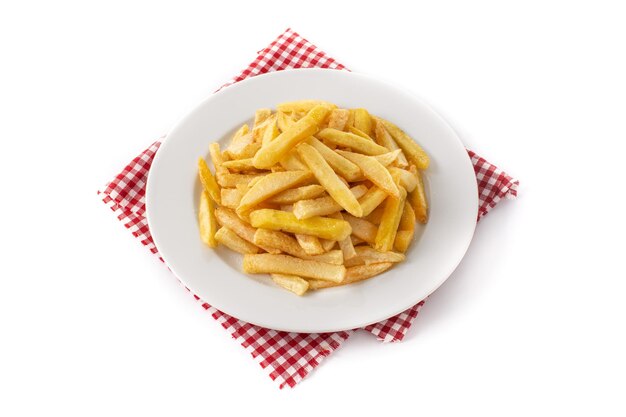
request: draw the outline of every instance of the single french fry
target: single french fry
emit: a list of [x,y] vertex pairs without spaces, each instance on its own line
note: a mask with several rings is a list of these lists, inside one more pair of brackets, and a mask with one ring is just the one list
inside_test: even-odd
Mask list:
[[202,241],[210,247],[215,248],[217,245],[215,234],[217,230],[217,223],[214,212],[215,208],[215,203],[209,196],[208,191],[203,191],[200,198],[198,213],[199,228]]
[[244,194],[238,189],[234,188],[221,188],[221,205],[235,210],[238,206]]
[[222,163],[222,166],[228,169],[228,170],[237,171],[254,170],[255,168],[252,163],[252,158],[245,158],[247,159],[242,159],[226,161]]
[[236,147],[234,149],[228,150],[228,154],[229,158],[234,160],[237,159],[242,159],[253,158],[263,145],[257,142],[253,142],[247,144]]
[[264,145],[256,154],[254,158],[254,164],[258,169],[268,168],[280,161],[286,154],[298,144],[317,132],[319,127],[330,111],[329,107],[323,105],[319,105],[314,107],[302,118],[272,141]]
[[363,219],[357,218],[348,214],[344,213],[343,216],[344,220],[348,222],[352,229],[352,234],[357,237],[368,243],[374,243],[376,238],[378,228],[373,224]]
[[291,171],[308,170],[308,167],[300,159],[295,149],[293,149],[286,154],[279,162],[282,167],[286,170]]
[[352,126],[351,125],[348,129],[349,132],[361,137],[367,140],[374,142],[374,139],[372,138],[364,132],[357,128]]
[[280,132],[284,132],[294,125],[295,121],[291,115],[284,112],[278,111],[277,114],[277,128],[278,128]]
[[203,158],[199,158],[198,163],[198,167],[199,177],[202,184],[203,188],[209,195],[214,201],[220,204],[221,200],[220,195],[220,191],[219,187],[206,162]]
[[387,192],[376,186],[372,186],[364,196],[359,199],[363,212],[363,217],[369,216],[373,211],[379,207],[388,196]]
[[305,260],[287,255],[259,254],[254,255],[245,255],[243,261],[243,270],[247,273],[273,273],[293,275],[335,282],[342,282],[346,274],[346,268],[342,265],[335,265],[309,260]]
[[343,151],[336,151],[357,165],[361,170],[366,178],[375,184],[380,188],[395,198],[400,198],[399,190],[390,173],[383,165],[374,158],[356,153]]
[[396,183],[405,188],[407,192],[412,192],[416,188],[417,184],[417,178],[415,174],[405,170],[395,167],[388,167],[389,172]]
[[[344,262],[356,256],[356,252],[354,246],[350,237],[346,237],[348,238],[343,239],[338,242],[344,258]],[[329,217],[341,220],[343,220],[342,214],[338,212]]]
[[[217,207],[214,212],[217,222],[223,227],[227,227],[240,237],[249,242],[254,244],[254,237],[256,229],[239,218],[232,210],[222,207]],[[256,245],[262,249],[270,253],[276,254],[281,252],[279,250],[269,247]]]
[[402,130],[394,124],[382,118],[380,120],[391,135],[397,144],[403,151],[407,159],[411,162],[416,165],[418,169],[423,170],[427,169],[429,165],[429,158],[425,151],[408,135]]
[[277,115],[272,115],[268,121],[267,120],[268,125],[265,129],[262,136],[261,140],[262,146],[278,137],[280,133],[277,122]]
[[309,284],[306,280],[300,277],[294,275],[276,274],[270,274],[273,281],[278,285],[296,294],[297,295],[302,296],[308,290]]
[[309,279],[309,289],[319,289],[350,284],[365,280],[372,277],[380,274],[386,271],[392,267],[395,263],[388,262],[386,263],[379,263],[375,264],[354,266],[346,269],[346,277],[341,283],[337,283],[316,279]]
[[245,147],[253,143],[253,138],[248,125],[244,124],[235,134],[232,139],[228,147],[225,149],[224,154],[231,159],[237,159],[236,156],[240,154]]
[[255,254],[259,252],[259,248],[255,245],[243,239],[233,231],[227,227],[221,227],[215,235],[215,239],[220,243],[229,248],[239,253],[244,254]]
[[406,201],[404,207],[401,219],[398,228],[400,230],[415,230],[416,219],[414,210],[410,203],[411,202]]
[[417,183],[415,188],[409,197],[409,201],[415,211],[415,215],[418,222],[422,224],[426,224],[428,220],[428,204],[425,191],[422,177],[420,172],[418,170],[416,173]]
[[[380,145],[385,147],[391,151],[394,151],[400,149],[385,127],[383,123],[379,120],[375,120],[375,130],[376,142]],[[408,167],[408,162],[403,152],[398,155],[397,162],[399,167]]]
[[311,137],[305,142],[315,148],[322,156],[334,171],[340,175],[348,181],[352,181],[358,178],[361,174],[359,167],[324,144],[315,137]]
[[342,131],[345,130],[346,125],[350,112],[346,109],[334,109],[331,113],[329,117],[328,123],[328,127]]
[[254,210],[250,215],[251,223],[253,227],[284,231],[297,234],[305,234],[331,240],[340,240],[350,235],[352,231],[349,222],[323,217],[315,217],[303,220],[298,220],[293,213],[283,211],[267,209]]
[[313,109],[314,107],[322,105],[334,110],[337,106],[334,104],[326,101],[318,100],[300,100],[297,101],[281,103],[277,105],[277,110],[283,112],[306,113]]
[[345,266],[350,267],[360,265],[365,265],[390,262],[397,263],[404,261],[406,257],[402,253],[390,251],[386,252],[380,252],[369,246],[358,246],[355,250],[356,256],[345,261]]
[[359,217],[362,215],[362,210],[360,205],[357,200],[347,187],[339,178],[319,152],[313,147],[305,143],[301,143],[297,148],[298,153],[305,163],[313,173],[319,182],[326,190],[331,197],[342,207],[350,213]]
[[228,173],[228,170],[221,165],[226,161],[226,159],[220,149],[219,143],[215,142],[209,145],[209,149],[212,162],[214,166],[216,174],[224,173],[222,174]]
[[343,257],[341,251],[336,250],[313,256],[306,253],[299,244],[296,239],[285,233],[278,231],[258,228],[254,236],[254,243],[261,247],[269,247],[286,253],[290,255],[304,259],[311,260],[339,265],[343,265]]
[[[338,212],[342,210],[342,206],[337,203],[331,196],[314,199],[297,201],[293,206],[293,212],[297,219],[304,219],[316,216],[323,216]],[[363,185],[358,185],[349,190],[357,200],[367,192],[367,188]]]
[[265,174],[217,174],[217,181],[220,186],[226,188],[236,188],[240,184],[247,185],[253,180],[257,178],[265,176]]
[[317,137],[334,144],[338,146],[350,148],[357,152],[368,155],[380,155],[389,152],[388,149],[375,143],[374,141],[368,140],[352,133],[340,131],[335,129],[326,128],[321,130],[317,133]]
[[400,252],[405,253],[408,249],[413,240],[414,234],[414,230],[397,230],[396,237],[394,243],[394,248]]
[[370,115],[367,110],[362,108],[357,108],[359,109],[354,109],[354,128],[358,129],[367,135],[370,139],[373,131],[373,124],[372,119]]
[[307,255],[319,255],[325,253],[324,249],[321,244],[320,240],[315,236],[299,234],[295,234],[296,239],[299,244]]
[[396,234],[402,215],[407,194],[405,189],[401,187],[400,190],[400,198],[387,198],[382,219],[378,229],[374,244],[374,248],[380,251],[384,252],[392,250],[394,243]]
[[398,157],[401,153],[402,152],[399,148],[395,150],[381,155],[377,155],[373,157],[379,161],[382,165],[386,167],[390,165],[395,161],[396,161]]
[[268,202],[278,204],[292,204],[301,200],[313,199],[325,193],[325,189],[320,185],[316,184],[311,185],[303,186],[296,188],[286,190],[276,195],[268,200]]
[[268,199],[283,191],[298,185],[314,177],[309,171],[287,171],[285,172],[275,172],[266,175],[255,184],[242,198],[240,204],[237,209],[237,213],[241,213],[247,211],[259,203]]

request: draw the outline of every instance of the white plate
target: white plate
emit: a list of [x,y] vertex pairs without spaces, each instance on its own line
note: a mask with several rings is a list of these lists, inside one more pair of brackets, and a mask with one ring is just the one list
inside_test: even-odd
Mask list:
[[[478,205],[477,185],[473,168],[465,148],[449,125],[425,104],[402,90],[364,75],[336,70],[301,69],[261,75],[235,84],[211,96],[199,105],[172,130],[156,155],[149,174],[147,189],[147,216],[152,236],[160,253],[173,272],[191,291],[216,308],[242,320],[273,329],[300,332],[326,332],[358,328],[395,315],[414,305],[437,289],[455,269],[467,250],[475,229]],[[323,99],[347,108],[364,107],[372,113],[391,120],[410,134],[430,155],[431,165],[424,175],[430,202],[430,219],[426,226],[418,226],[415,240],[407,254],[407,260],[386,273],[361,283],[309,293],[300,298],[274,285],[267,275],[246,275],[241,270],[241,256],[223,248],[213,250],[203,245],[199,237],[196,213],[201,187],[197,178],[197,158],[208,155],[208,144],[216,140],[225,145],[236,128],[250,120],[256,109],[298,99]]]

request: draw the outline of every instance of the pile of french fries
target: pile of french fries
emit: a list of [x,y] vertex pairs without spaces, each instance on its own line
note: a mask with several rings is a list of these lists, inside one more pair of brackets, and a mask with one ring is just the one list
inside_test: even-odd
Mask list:
[[227,148],[222,151],[218,143],[209,144],[210,155],[215,171],[214,176],[203,157],[198,160],[199,176],[203,187],[198,210],[200,234],[204,243],[214,249],[219,243],[243,255],[243,271],[250,274],[269,273],[276,284],[301,296],[307,291],[358,282],[383,273],[402,260],[413,239],[416,223],[426,224],[428,216],[428,207],[421,172],[429,167],[429,157],[408,135],[391,122],[369,114],[366,109],[343,109],[327,102],[306,100],[279,104],[276,113],[269,109],[257,109],[252,128],[246,123],[236,132]]

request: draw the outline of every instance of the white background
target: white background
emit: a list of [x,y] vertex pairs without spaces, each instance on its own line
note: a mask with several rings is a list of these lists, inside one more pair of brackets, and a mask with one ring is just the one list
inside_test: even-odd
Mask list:
[[[1,239],[0,324],[0,411],[1,415],[229,415],[237,411],[275,415],[394,414],[402,411],[425,415],[624,415],[626,310],[624,166],[626,133],[626,14],[620,2],[484,2],[414,2],[410,10],[401,2],[258,2],[249,6],[212,2],[22,2],[3,2],[0,8]],[[365,333],[356,335],[295,389],[279,390],[263,371],[118,222],[95,193],[135,155],[160,136],[198,102],[247,65],[263,47],[289,26],[354,70],[391,80],[422,97],[447,118],[467,145],[521,180],[520,199],[503,203],[480,223],[468,255],[448,282],[430,298],[404,342],[384,346]]]

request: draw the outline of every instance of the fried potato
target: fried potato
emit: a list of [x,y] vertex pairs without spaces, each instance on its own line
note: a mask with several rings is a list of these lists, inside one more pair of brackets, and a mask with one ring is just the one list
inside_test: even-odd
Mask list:
[[221,227],[215,235],[215,239],[220,243],[234,251],[243,254],[255,254],[259,252],[259,248],[253,244],[243,239],[227,227]]
[[287,102],[278,104],[277,107],[278,111],[285,112],[303,113],[307,113],[315,107],[321,105],[327,107],[332,110],[338,107],[334,104],[326,101],[318,100],[298,100],[300,101]]
[[[364,219],[376,225],[380,225],[384,211],[384,205],[381,204],[367,216],[364,217]],[[385,193],[385,198],[387,198],[387,196]]]
[[215,248],[217,245],[215,234],[217,230],[217,223],[214,212],[215,208],[215,204],[209,196],[208,191],[203,191],[200,198],[198,212],[198,216],[200,235],[203,242],[210,247]]
[[359,199],[363,212],[363,217],[368,216],[377,208],[379,207],[388,196],[387,192],[375,186],[372,186],[365,195],[364,195]]
[[[304,219],[316,216],[322,216],[327,215],[341,211],[342,208],[332,197],[328,196],[315,199],[297,201],[293,206],[293,212],[297,219]],[[359,198],[367,192],[367,188],[361,184],[350,189],[355,198]]]
[[350,235],[352,231],[349,222],[323,217],[315,217],[302,220],[298,220],[293,213],[282,211],[267,209],[262,209],[251,212],[250,217],[251,223],[253,227],[275,230],[280,230],[297,234],[306,234],[330,240],[340,240]]
[[341,283],[337,283],[316,279],[309,279],[309,289],[319,289],[338,286],[339,285],[345,285],[361,281],[383,273],[392,267],[395,263],[386,262],[388,263],[380,263],[367,265],[363,265],[347,268],[345,278]]
[[230,171],[239,171],[254,170],[255,168],[252,162],[252,158],[245,158],[247,159],[242,159],[226,161],[222,163],[222,166],[226,168]]
[[236,188],[240,184],[244,185],[248,185],[252,180],[265,176],[265,174],[217,174],[217,181],[220,186],[226,188]]
[[224,173],[228,173],[228,170],[221,165],[226,161],[226,159],[220,149],[219,143],[215,142],[209,145],[209,149],[212,162],[214,166],[216,174]]
[[277,116],[273,114],[267,122],[268,126],[264,130],[261,140],[262,146],[278,137],[280,133],[277,122]]
[[317,150],[336,173],[340,175],[348,181],[352,181],[358,178],[361,174],[359,167],[324,144],[315,137],[311,137],[305,142]]
[[400,194],[397,186],[388,170],[379,162],[375,158],[355,153],[343,151],[336,151],[357,165],[361,170],[366,178],[383,190],[395,198],[399,198]]
[[297,152],[305,163],[313,173],[319,182],[326,190],[331,197],[342,207],[350,213],[359,217],[362,215],[362,210],[360,205],[357,200],[347,187],[339,178],[319,152],[313,147],[304,142],[297,146]]
[[417,183],[415,188],[408,198],[410,203],[414,209],[416,218],[421,224],[426,224],[428,220],[428,203],[426,197],[423,181],[421,174],[418,170],[416,174]]
[[406,257],[404,254],[390,251],[386,252],[380,252],[368,246],[359,246],[355,248],[356,256],[350,259],[346,259],[345,264],[346,267],[350,267],[360,265],[365,265],[390,262],[393,263],[398,263],[404,261]]
[[402,215],[407,194],[404,188],[400,188],[400,199],[391,198],[387,198],[382,218],[376,235],[374,247],[379,251],[384,252],[392,250],[394,243],[396,234]]
[[239,190],[235,188],[221,188],[221,205],[235,210],[238,206],[244,194]]
[[276,204],[287,205],[292,204],[298,201],[303,200],[313,199],[320,196],[325,193],[325,189],[321,185],[315,184],[311,184],[313,185],[308,185],[286,190],[276,195],[268,200],[268,202]]
[[294,275],[276,274],[270,274],[273,281],[278,285],[296,294],[297,295],[302,296],[308,290],[309,284],[306,280],[300,277]]
[[374,156],[374,158],[384,166],[386,167],[390,165],[397,160],[402,151],[400,149],[396,149],[396,150],[383,154]]
[[410,203],[406,200],[404,207],[401,219],[398,228],[400,230],[415,230],[416,219],[414,210]]
[[235,134],[232,139],[228,147],[224,150],[224,155],[231,159],[238,159],[236,156],[242,153],[243,149],[247,146],[253,144],[253,138],[251,133],[247,124],[244,124]]
[[374,139],[373,139],[368,135],[364,132],[355,127],[351,126],[348,129],[349,132],[361,137],[367,140],[374,142]]
[[228,151],[228,156],[232,159],[245,159],[254,157],[259,150],[262,146],[261,143],[253,142],[237,148]]
[[354,127],[367,135],[372,141],[371,136],[373,132],[373,122],[371,116],[367,110],[362,108],[357,108],[359,109],[354,109]]
[[394,248],[398,251],[403,253],[407,251],[409,247],[413,240],[414,235],[414,231],[410,230],[398,230],[395,239],[394,244]]
[[345,132],[330,128],[326,128],[321,130],[317,133],[317,137],[323,139],[324,141],[332,143],[338,146],[349,148],[357,152],[368,155],[378,155],[390,152],[386,147],[381,146],[370,140],[365,139],[352,133]]
[[354,235],[351,235],[350,238],[352,243],[355,247],[358,245],[368,243],[363,240],[359,238]]
[[378,229],[375,225],[363,219],[357,218],[348,214],[343,213],[343,217],[350,225],[352,229],[352,234],[366,242],[370,243],[374,243],[375,241]]
[[305,260],[287,255],[259,254],[254,255],[245,255],[243,261],[243,270],[247,273],[273,273],[293,275],[340,283],[344,280],[346,273],[346,268],[342,265],[335,265],[309,260]]
[[254,243],[261,247],[270,247],[286,253],[290,255],[304,259],[311,260],[339,265],[343,265],[343,257],[341,251],[336,250],[313,256],[306,253],[299,244],[296,239],[285,233],[278,231],[258,228],[254,236]]
[[270,142],[265,144],[256,154],[254,158],[254,164],[258,169],[268,168],[280,161],[286,154],[298,144],[317,132],[320,125],[327,116],[330,110],[327,106],[319,105],[314,107],[308,112],[306,116],[299,120],[292,126],[280,134],[277,138]]
[[320,240],[315,236],[299,234],[295,234],[296,239],[298,243],[302,248],[307,255],[319,255],[325,253],[324,249],[321,244]]
[[282,167],[286,170],[291,171],[308,170],[308,167],[302,162],[297,153],[295,149],[293,149],[286,154],[279,162]]
[[253,130],[260,125],[266,121],[272,114],[272,113],[271,109],[267,108],[262,108],[257,110],[256,109],[253,127]]
[[220,204],[221,200],[219,187],[206,162],[203,158],[199,158],[198,163],[198,167],[199,177],[202,184],[203,188],[209,195],[214,201]]
[[255,118],[255,123],[253,128],[251,132],[253,142],[262,142],[264,136],[266,131],[272,126],[272,122],[274,122],[277,116],[269,114],[263,121],[259,123],[256,122],[256,115]]
[[[380,145],[385,147],[391,151],[394,151],[400,149],[385,127],[383,123],[379,120],[375,120],[375,130],[376,142]],[[408,166],[408,162],[403,152],[398,155],[397,162],[398,166],[403,168]]]
[[403,151],[407,159],[414,164],[415,164],[418,169],[423,170],[427,169],[429,165],[429,158],[425,151],[407,134],[394,124],[381,118],[380,120],[391,135],[397,144]]
[[[354,246],[350,237],[346,237],[348,238],[343,239],[338,242],[343,255],[344,262],[356,256],[356,252]],[[329,217],[331,217],[339,220],[343,220],[342,214],[338,212]]]
[[328,127],[342,131],[345,130],[346,124],[350,114],[349,110],[345,109],[334,109],[331,113],[329,117],[328,123]]
[[253,185],[242,198],[240,204],[237,209],[237,213],[242,213],[249,210],[256,205],[274,196],[279,193],[302,183],[313,178],[313,175],[308,171],[287,171],[285,172],[278,172],[267,174]]
[[[215,216],[218,223],[223,227],[227,227],[240,237],[249,242],[254,244],[254,237],[256,229],[242,220],[231,210],[219,206],[215,211]],[[273,248],[262,246],[258,246],[262,249],[270,253],[276,254],[281,252],[278,250]]]
[[416,188],[417,184],[417,179],[415,174],[405,170],[395,167],[388,167],[389,172],[396,183],[405,188],[407,192],[411,192]]
[[320,239],[320,242],[325,252],[331,251],[335,246],[336,242],[337,241],[332,240],[322,239]]
[[291,115],[280,111],[278,111],[277,114],[277,128],[278,128],[280,132],[284,132],[294,125],[295,121]]

